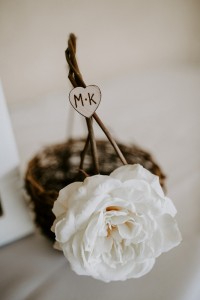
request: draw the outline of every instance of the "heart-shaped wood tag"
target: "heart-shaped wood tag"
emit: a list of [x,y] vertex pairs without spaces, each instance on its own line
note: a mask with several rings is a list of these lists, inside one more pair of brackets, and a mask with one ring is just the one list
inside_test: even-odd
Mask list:
[[98,86],[94,85],[90,85],[85,88],[81,87],[77,87],[71,90],[70,94],[69,95],[69,100],[74,109],[82,115],[88,118],[92,116],[98,107],[100,103],[101,99],[101,92]]

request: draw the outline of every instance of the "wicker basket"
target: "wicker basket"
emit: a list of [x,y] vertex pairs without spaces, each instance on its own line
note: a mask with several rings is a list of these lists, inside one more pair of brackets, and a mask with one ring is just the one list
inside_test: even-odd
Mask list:
[[[54,240],[54,235],[50,229],[55,218],[52,212],[53,205],[58,195],[59,190],[65,186],[75,181],[82,181],[85,177],[78,170],[80,159],[80,154],[84,146],[84,140],[77,139],[75,140],[71,140],[65,143],[56,145],[49,146],[39,153],[29,162],[25,178],[25,186],[27,191],[30,196],[30,200],[33,205],[33,209],[35,213],[35,221],[45,235]],[[119,146],[126,159],[129,164],[139,163],[154,174],[159,176],[161,185],[163,186],[165,177],[157,164],[153,160],[150,154],[134,145],[128,146],[119,143]],[[100,173],[104,175],[109,174],[116,168],[122,165],[121,162],[110,143],[106,141],[97,141],[99,157]],[[94,174],[92,159],[90,151],[89,150],[85,157],[84,170],[90,175]]]

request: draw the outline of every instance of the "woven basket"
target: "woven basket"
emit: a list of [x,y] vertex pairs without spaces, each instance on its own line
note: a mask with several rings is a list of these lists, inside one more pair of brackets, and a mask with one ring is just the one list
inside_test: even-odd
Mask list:
[[[59,190],[71,183],[75,181],[82,181],[85,177],[78,171],[80,160],[80,154],[84,146],[84,140],[77,139],[75,140],[71,140],[65,143],[56,145],[49,146],[39,153],[29,162],[25,178],[25,186],[27,191],[30,196],[30,201],[33,205],[33,209],[35,213],[35,222],[46,236],[54,240],[54,235],[50,229],[55,218],[52,212],[52,209],[54,202],[57,198]],[[161,185],[163,186],[165,177],[157,164],[153,160],[150,154],[134,145],[128,146],[122,144],[118,144],[128,163],[131,164],[139,163],[154,174],[159,176]],[[100,173],[104,175],[108,175],[116,168],[122,165],[121,162],[110,143],[106,141],[97,141],[97,145],[99,157]],[[85,157],[84,169],[88,174],[93,175],[94,173],[91,153],[89,150]]]

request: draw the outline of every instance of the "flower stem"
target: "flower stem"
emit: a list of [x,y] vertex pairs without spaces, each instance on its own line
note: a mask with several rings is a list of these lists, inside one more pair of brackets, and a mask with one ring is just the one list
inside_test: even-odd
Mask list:
[[79,169],[79,172],[83,174],[85,177],[85,178],[90,176],[89,175],[89,174],[84,171],[83,169]]
[[95,138],[92,124],[92,118],[86,118],[87,127],[88,129],[90,142],[92,155],[94,165],[95,173],[98,174],[99,172],[99,166],[98,161],[97,150]]
[[79,169],[83,169],[84,159],[87,152],[90,140],[89,138],[89,134],[88,134],[85,144],[80,156],[81,156],[80,165],[79,164]]
[[128,164],[127,163],[127,162],[124,156],[118,146],[116,142],[113,138],[110,133],[105,126],[96,113],[95,114],[94,112],[93,117],[105,134],[112,145],[114,149],[116,152],[116,153],[124,165]]

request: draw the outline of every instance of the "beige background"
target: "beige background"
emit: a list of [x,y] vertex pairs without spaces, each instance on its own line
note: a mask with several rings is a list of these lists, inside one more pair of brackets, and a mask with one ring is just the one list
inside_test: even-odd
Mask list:
[[[63,141],[68,137],[71,109],[67,99],[70,88],[67,77],[67,71],[64,53],[66,47],[68,34],[73,31],[78,35],[78,58],[86,83],[99,85],[102,92],[102,102],[98,109],[98,114],[115,137],[125,143],[134,143],[151,152],[167,176],[167,184],[168,196],[173,199],[178,212],[177,220],[184,239],[180,246],[158,258],[155,266],[149,274],[137,280],[106,284],[87,277],[77,276],[70,268],[65,258],[54,250],[51,243],[37,232],[33,235],[0,249],[0,263],[3,276],[0,276],[1,298],[5,300],[25,299],[30,300],[100,300],[104,299],[117,300],[200,300],[200,211],[199,207],[200,157],[199,113],[200,109],[200,0],[104,1],[58,1],[0,0],[0,41],[1,45],[0,66],[0,73],[9,105],[22,168],[24,171],[30,158],[45,145]],[[84,119],[75,113],[74,131],[75,136],[86,134]],[[95,135],[99,137],[98,127],[94,125]]]
[[78,55],[82,72],[87,83],[97,83],[101,86],[106,81],[111,79],[115,74],[124,73],[128,70],[144,69],[159,66],[183,65],[187,64],[194,65],[200,64],[200,0],[154,0],[150,1],[132,0],[121,1],[117,0],[88,1],[50,0],[0,0],[0,46],[1,50],[0,61],[0,74],[8,103],[29,101],[50,93],[67,88],[66,66],[64,53],[67,43],[68,34],[73,31],[78,37]]

